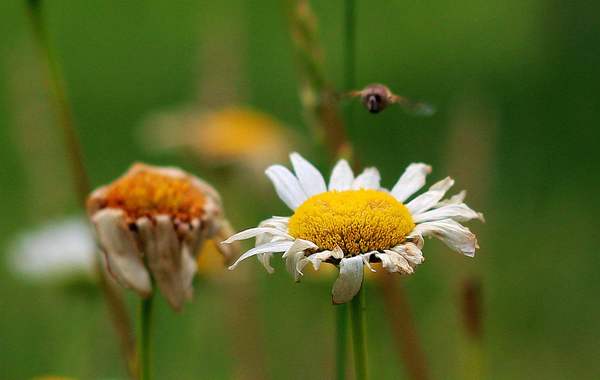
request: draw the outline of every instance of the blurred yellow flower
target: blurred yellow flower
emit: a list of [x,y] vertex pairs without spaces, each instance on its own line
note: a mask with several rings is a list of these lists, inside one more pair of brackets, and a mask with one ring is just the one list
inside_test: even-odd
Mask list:
[[[135,290],[141,297],[151,296],[153,279],[171,306],[176,310],[181,309],[184,301],[192,296],[192,281],[197,269],[195,256],[204,239],[224,237],[231,229],[224,215],[219,194],[207,183],[177,168],[151,166],[143,164],[134,164],[126,174],[112,183],[95,190],[88,199],[88,214],[94,226],[102,249],[105,255],[107,269],[120,283]],[[227,259],[233,253],[229,250],[221,248],[221,252]]]
[[142,137],[146,145],[163,149],[183,148],[188,150],[200,159],[202,163],[215,166],[226,164],[232,164],[261,171],[271,162],[285,157],[291,146],[292,135],[282,124],[269,114],[248,107],[238,106],[233,106],[214,111],[207,111],[203,112],[193,108],[189,108],[173,112],[164,112],[151,116],[144,124]]

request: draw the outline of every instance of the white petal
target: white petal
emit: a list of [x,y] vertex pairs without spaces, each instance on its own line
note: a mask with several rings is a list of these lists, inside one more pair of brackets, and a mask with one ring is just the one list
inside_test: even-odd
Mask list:
[[298,180],[288,169],[280,165],[272,165],[264,172],[272,182],[279,197],[290,209],[294,210],[305,201],[306,201],[307,197]]
[[327,190],[325,181],[318,169],[317,169],[309,162],[297,153],[295,152],[289,155],[296,175],[304,191],[308,197],[328,191]]
[[243,240],[255,237],[261,234],[268,233],[272,235],[276,235],[285,237],[291,240],[294,239],[290,235],[276,228],[270,227],[255,227],[242,231],[231,236],[221,243],[224,244],[229,244],[235,241]]
[[437,203],[434,207],[435,208],[439,208],[447,205],[463,203],[466,196],[466,190],[463,190],[458,193],[454,195],[447,199],[445,199]]
[[407,242],[403,244],[396,247],[392,248],[392,251],[398,252],[400,254],[406,259],[413,268],[423,263],[425,259],[419,247],[415,244],[411,242]]
[[403,202],[425,185],[426,177],[431,171],[431,166],[421,163],[412,163],[407,167],[405,171],[391,190],[391,193],[398,201]]
[[361,288],[363,280],[363,259],[360,255],[348,258],[343,258],[340,263],[339,275],[333,286],[332,293],[332,302],[335,304],[342,304],[349,301],[358,293]]
[[270,261],[273,255],[274,254],[269,252],[267,253],[257,254],[256,256],[259,261],[270,274],[274,273],[274,268],[271,266]]
[[145,267],[134,236],[124,221],[123,211],[109,208],[96,212],[92,218],[93,223],[97,232],[98,238],[106,257],[108,269],[117,279],[123,285],[131,288],[138,292],[142,297],[146,297],[151,294],[152,288],[149,274]]
[[286,267],[289,273],[293,275],[295,281],[299,281],[301,274],[302,276],[301,270],[299,270],[299,263],[305,256],[304,250],[318,248],[315,244],[309,241],[301,239],[296,239],[294,242],[282,256],[286,261]]
[[252,256],[256,255],[260,253],[267,253],[284,252],[288,250],[292,245],[294,241],[278,241],[276,242],[266,243],[258,246],[248,251],[238,258],[234,264],[229,267],[229,271],[235,269],[240,262]]
[[310,262],[315,270],[319,270],[322,262],[328,260],[331,256],[332,258],[332,251],[326,250],[327,251],[323,251],[312,254],[304,259],[306,263]]
[[337,259],[341,259],[344,257],[344,253],[342,249],[338,246],[336,246],[332,252],[332,256]]
[[375,255],[382,260],[382,265],[387,271],[391,273],[395,273],[412,274],[414,270],[406,259],[402,255],[395,251],[391,250],[385,250],[384,253],[379,253]]
[[357,176],[353,182],[352,189],[373,189],[380,190],[380,176],[379,172],[376,168],[372,167],[371,168],[367,168],[358,176]]
[[329,190],[335,190],[340,191],[349,190],[352,186],[354,179],[354,175],[352,170],[350,166],[346,160],[342,159],[343,160],[339,160],[333,169],[330,179],[329,184]]
[[445,219],[449,218],[459,222],[465,222],[474,219],[478,219],[483,221],[483,214],[476,212],[463,203],[458,204],[451,204],[415,215],[412,216],[415,223]]
[[368,267],[368,269],[372,272],[377,272],[371,267],[370,262],[371,256],[378,253],[378,251],[373,251],[359,255],[361,256],[363,260],[363,264]]
[[413,216],[431,208],[436,205],[445,194],[449,188],[453,187],[454,180],[447,176],[446,178],[432,185],[428,191],[418,196],[408,203],[406,206]]
[[435,237],[439,239],[452,249],[465,255],[470,257],[474,256],[475,251],[478,247],[476,236],[466,227],[451,219],[445,219],[437,221],[421,223],[417,225],[411,234],[419,234],[423,236]]

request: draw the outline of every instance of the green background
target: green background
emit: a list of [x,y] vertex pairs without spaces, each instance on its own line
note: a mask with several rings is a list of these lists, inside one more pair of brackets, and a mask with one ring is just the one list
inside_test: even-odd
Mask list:
[[[460,285],[473,275],[482,280],[486,379],[594,379],[600,377],[600,319],[598,261],[598,152],[600,109],[600,3],[584,1],[530,0],[526,1],[433,1],[358,2],[357,83],[384,82],[398,92],[436,104],[439,113],[428,119],[411,117],[394,108],[373,117],[354,103],[352,137],[363,164],[378,166],[385,186],[391,186],[408,163],[420,160],[434,165],[433,180],[451,174],[457,181],[457,188],[471,190],[466,201],[486,214],[487,224],[471,223],[482,247],[475,260],[455,255],[438,242],[428,242],[424,251],[428,261],[411,278],[402,278],[433,379],[462,379],[464,345],[458,304]],[[298,84],[284,1],[62,1],[47,1],[46,17],[51,38],[64,71],[89,174],[95,187],[120,175],[133,160],[180,165],[213,182],[222,191],[229,216],[240,229],[254,225],[262,218],[287,212],[268,184],[257,190],[262,200],[251,206],[238,186],[221,172],[196,169],[176,154],[153,154],[141,147],[136,135],[141,119],[158,109],[195,101],[212,66],[222,64],[218,55],[205,54],[204,46],[217,46],[216,52],[237,60],[235,99],[214,97],[217,103],[244,102],[278,117],[308,140],[297,93]],[[251,284],[223,279],[199,279],[194,301],[178,316],[160,299],[157,311],[154,362],[157,379],[235,378],[243,355],[237,341],[254,330],[258,373],[273,379],[319,379],[333,376],[333,315],[329,294],[331,281],[294,283],[276,259],[278,271],[269,277],[255,261],[245,263]],[[43,221],[78,211],[61,145],[55,131],[33,46],[24,2],[5,0],[0,3],[0,242],[4,248],[15,233]],[[8,271],[4,260],[0,260],[0,379],[24,379],[50,372],[85,379],[125,377],[101,300],[94,292],[76,293],[23,283]],[[368,335],[372,378],[408,378],[396,353],[379,292],[368,283]],[[315,2],[329,80],[339,85],[342,77],[342,0]],[[300,148],[309,159],[320,155]],[[128,293],[133,312],[136,297]]]

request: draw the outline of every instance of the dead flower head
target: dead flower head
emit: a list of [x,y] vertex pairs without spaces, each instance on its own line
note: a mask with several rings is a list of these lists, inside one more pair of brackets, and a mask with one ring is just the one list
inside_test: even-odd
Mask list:
[[[122,285],[134,289],[142,298],[152,295],[152,278],[175,311],[181,309],[184,301],[192,296],[192,281],[197,269],[195,255],[201,242],[207,238],[226,236],[230,228],[224,216],[220,198],[216,190],[205,182],[177,168],[152,166],[138,163],[133,165],[123,176],[112,183],[95,190],[88,198],[87,209],[106,260],[106,268]],[[231,256],[231,250],[220,250],[227,259]]]

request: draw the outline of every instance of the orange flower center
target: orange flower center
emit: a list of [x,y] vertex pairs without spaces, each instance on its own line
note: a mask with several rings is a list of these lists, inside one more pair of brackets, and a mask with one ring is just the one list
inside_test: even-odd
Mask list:
[[102,207],[123,209],[130,219],[134,220],[145,216],[150,217],[160,214],[165,214],[184,222],[188,222],[195,218],[200,217],[203,213],[205,199],[204,194],[187,179],[174,177],[146,170],[142,170],[133,174],[128,175],[116,181],[108,187]]

